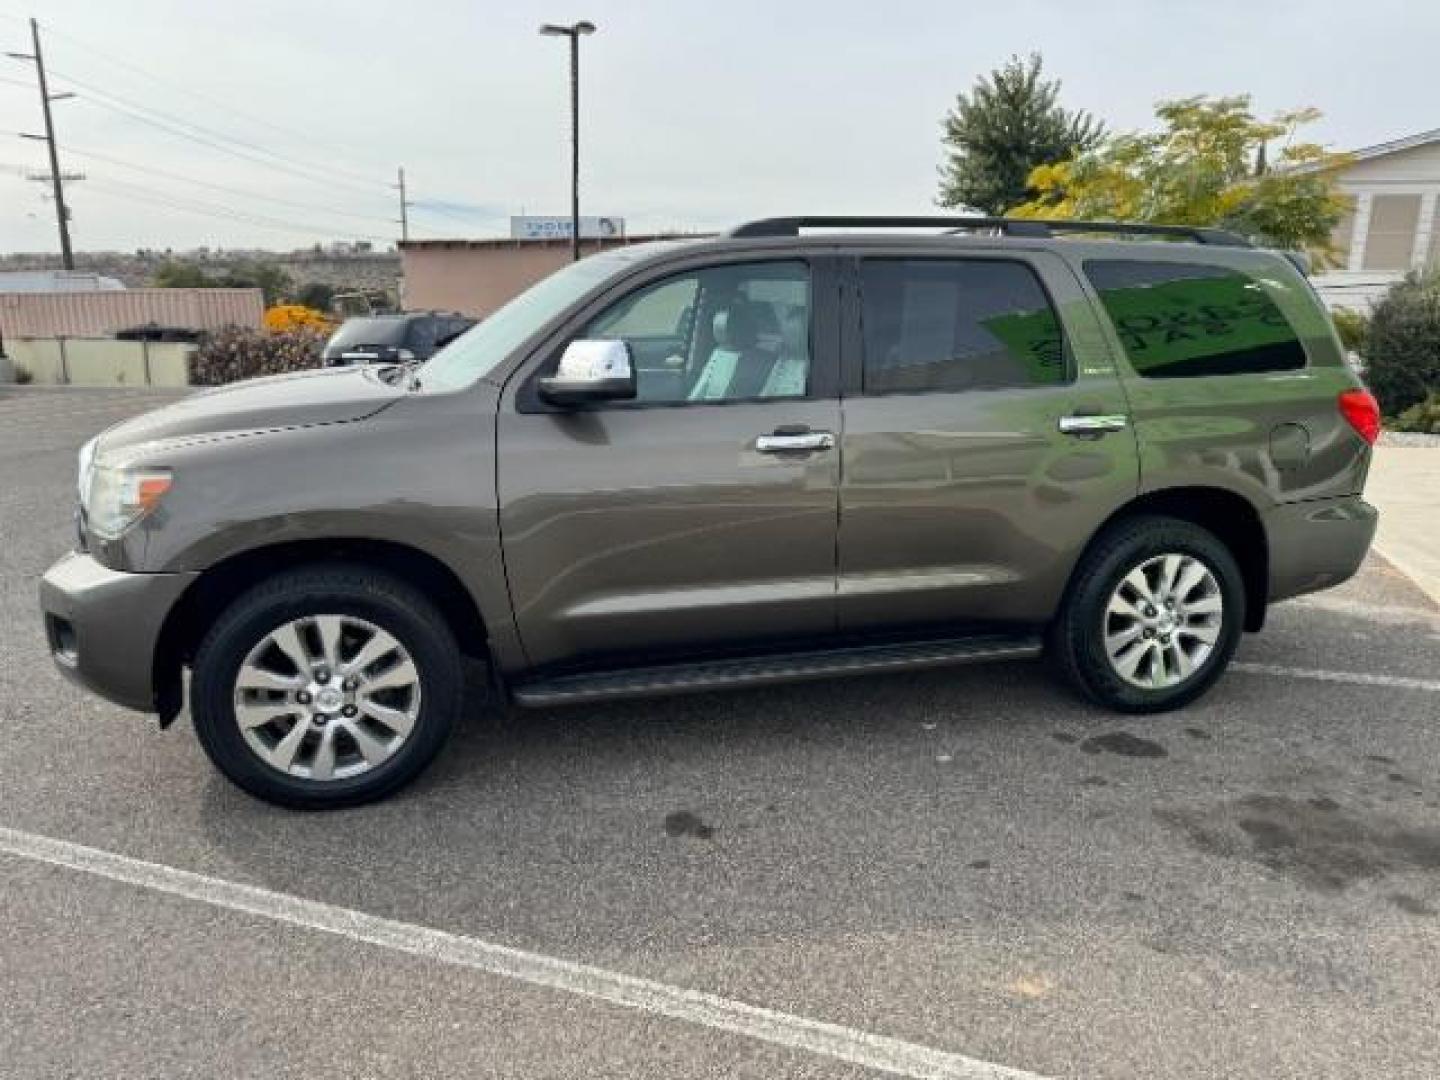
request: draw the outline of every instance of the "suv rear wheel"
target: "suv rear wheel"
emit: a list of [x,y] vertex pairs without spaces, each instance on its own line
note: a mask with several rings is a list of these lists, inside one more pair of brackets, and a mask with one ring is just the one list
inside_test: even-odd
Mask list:
[[1052,629],[1051,650],[1071,682],[1092,701],[1123,711],[1139,713],[1163,711],[1181,706],[1202,695],[1222,673],[1237,646],[1244,622],[1245,591],[1241,571],[1228,547],[1206,529],[1179,519],[1145,516],[1121,521],[1100,537],[1078,565],[1067,598]]
[[426,597],[407,584],[366,567],[338,565],[286,571],[240,597],[216,620],[196,656],[190,708],[201,744],[216,766],[241,788],[267,801],[296,808],[325,808],[353,805],[386,796],[422,772],[442,746],[462,703],[463,672],[456,643],[444,619]]

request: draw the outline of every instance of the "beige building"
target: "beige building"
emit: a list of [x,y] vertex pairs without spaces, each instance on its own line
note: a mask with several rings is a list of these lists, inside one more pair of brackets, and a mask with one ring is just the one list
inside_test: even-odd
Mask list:
[[1340,172],[1339,187],[1354,199],[1354,206],[1333,237],[1341,265],[1315,277],[1315,285],[1331,307],[1367,308],[1410,270],[1440,266],[1440,142],[1440,128],[1353,152],[1354,162]]
[[[535,282],[566,265],[571,259],[569,239],[521,240],[507,238],[479,240],[412,240],[399,243],[402,260],[402,306],[408,310],[444,310],[483,318]],[[661,238],[655,235],[581,241],[582,254],[589,255],[601,250]]]

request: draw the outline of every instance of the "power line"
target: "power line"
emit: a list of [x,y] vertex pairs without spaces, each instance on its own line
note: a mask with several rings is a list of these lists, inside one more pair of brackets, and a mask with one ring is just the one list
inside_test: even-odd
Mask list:
[[[271,169],[287,173],[312,182],[360,189],[356,183],[336,178],[326,166],[309,164],[283,155],[259,145],[231,137],[156,109],[145,106],[59,71],[53,72],[67,83],[84,90],[91,96],[82,96],[82,100],[150,125],[171,134]],[[384,183],[376,181],[370,185],[382,193],[386,187]],[[367,188],[365,194],[377,193]]]
[[[52,68],[52,74],[85,92],[81,100],[171,135],[256,165],[330,188],[342,187],[373,197],[392,186],[328,164],[321,164],[283,154],[257,142],[231,135],[126,97]],[[301,209],[371,222],[389,221],[388,219],[256,193],[122,160],[93,151],[73,151],[115,165],[229,193]],[[173,85],[142,68],[119,59],[63,31],[50,31],[115,66],[133,71],[166,88]],[[188,87],[179,87],[187,96],[201,98],[234,115],[283,133],[305,137],[301,132],[247,114]],[[436,215],[469,225],[475,222],[461,210],[422,203],[414,208],[422,214]],[[6,79],[21,87],[25,83]],[[285,227],[300,227],[286,221]]]
[[[67,32],[55,29],[47,24],[48,32],[96,56],[115,67],[137,74],[159,86],[171,91],[179,91],[190,97],[204,101],[240,119],[310,143],[315,141],[313,133],[303,132],[241,110],[192,87],[164,79],[147,69],[120,58],[82,40]],[[368,184],[376,183],[371,177],[329,165],[326,170],[341,173]]]
[[64,148],[67,153],[97,160],[139,172],[146,173],[222,192],[270,202],[296,209],[320,212],[375,223],[389,223],[389,219],[381,216],[357,213],[325,206],[320,204],[291,200],[208,181],[158,168],[127,161],[95,151],[76,148],[67,143]]
[[128,200],[249,225],[295,233],[324,235],[344,239],[365,239],[386,243],[392,242],[393,237],[342,231],[296,222],[209,203],[180,196],[159,194],[149,189],[117,180],[91,178],[94,188]]

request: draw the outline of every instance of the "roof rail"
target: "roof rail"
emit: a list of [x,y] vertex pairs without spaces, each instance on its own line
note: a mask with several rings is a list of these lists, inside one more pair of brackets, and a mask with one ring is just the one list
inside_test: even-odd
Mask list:
[[807,228],[945,228],[955,231],[978,229],[992,229],[1005,236],[1039,238],[1053,237],[1058,233],[1094,233],[1120,235],[1176,237],[1203,244],[1249,248],[1250,243],[1238,234],[1225,230],[1205,227],[1121,222],[1029,219],[976,216],[921,215],[917,216],[813,216],[760,219],[737,226],[724,235],[733,238],[798,236],[800,231]]

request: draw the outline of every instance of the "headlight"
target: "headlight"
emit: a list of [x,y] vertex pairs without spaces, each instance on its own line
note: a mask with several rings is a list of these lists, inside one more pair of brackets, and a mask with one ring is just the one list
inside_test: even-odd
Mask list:
[[98,435],[87,441],[79,450],[78,463],[78,487],[79,499],[83,505],[86,498],[89,486],[91,469],[93,465],[98,439]]
[[171,487],[172,479],[170,470],[161,468],[127,467],[113,468],[91,462],[89,470],[89,483],[82,499],[89,527],[96,535],[106,539],[114,539],[156,508]]

